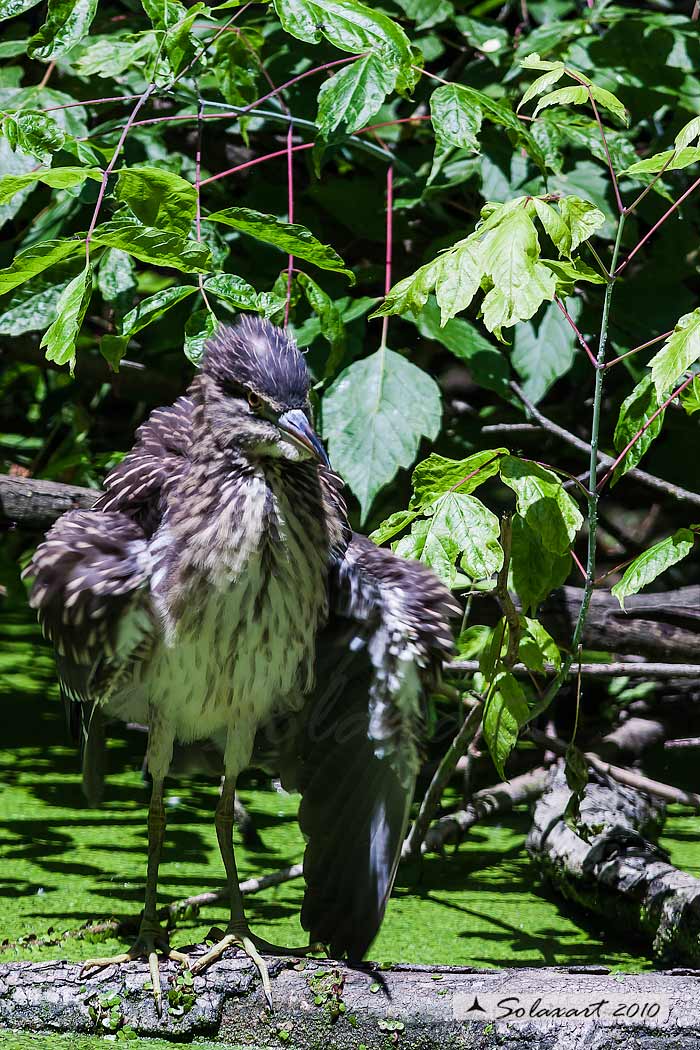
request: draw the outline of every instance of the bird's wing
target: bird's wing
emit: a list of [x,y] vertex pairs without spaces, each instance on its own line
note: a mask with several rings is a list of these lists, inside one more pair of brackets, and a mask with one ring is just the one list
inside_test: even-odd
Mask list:
[[189,469],[193,403],[189,397],[181,397],[171,406],[155,409],[136,433],[136,440],[133,448],[105,480],[105,490],[93,508],[102,511],[121,511],[140,524],[147,536],[151,536],[158,527],[164,511],[164,501],[170,488],[178,483]]
[[63,515],[51,528],[24,573],[34,578],[29,600],[37,615],[44,634],[54,645],[62,694],[70,701],[92,703],[114,689],[120,679],[144,652],[153,636],[155,627],[148,588],[151,561],[146,537],[142,527],[122,513],[75,510]]
[[303,727],[294,744],[293,778],[302,794],[299,823],[308,841],[304,861],[306,888],[301,921],[313,939],[330,945],[332,955],[361,959],[379,929],[398,865],[418,768],[417,734],[421,722],[423,701],[436,680],[442,660],[453,650],[449,621],[459,610],[448,591],[426,567],[400,558],[356,535],[338,562],[331,581],[331,617],[318,642],[315,693],[303,712]]

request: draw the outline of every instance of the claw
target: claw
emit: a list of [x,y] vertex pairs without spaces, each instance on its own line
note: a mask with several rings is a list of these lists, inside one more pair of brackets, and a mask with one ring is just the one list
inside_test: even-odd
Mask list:
[[154,996],[155,1006],[158,1017],[162,1016],[162,987],[159,969],[159,951],[164,958],[178,962],[186,968],[190,968],[190,960],[186,954],[170,948],[166,935],[160,930],[142,929],[134,945],[127,951],[111,957],[101,957],[85,960],[80,972],[81,977],[89,971],[95,972],[108,966],[121,965],[142,958],[147,959]]

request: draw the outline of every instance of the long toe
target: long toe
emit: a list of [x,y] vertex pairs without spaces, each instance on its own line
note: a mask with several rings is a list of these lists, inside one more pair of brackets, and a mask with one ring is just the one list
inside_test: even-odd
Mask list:
[[236,947],[244,952],[252,961],[258,970],[268,1005],[272,1010],[272,997],[270,977],[267,965],[261,956],[252,935],[247,931],[226,932],[221,938],[205,955],[196,960],[191,967],[193,975],[199,975],[214,962],[221,958],[229,947]]
[[190,963],[189,957],[185,954],[170,948],[166,934],[160,930],[142,929],[137,940],[127,952],[123,952],[111,957],[100,957],[86,960],[81,969],[81,976],[92,974],[109,966],[122,965],[140,959],[145,959],[148,963],[156,1010],[160,1017],[162,1013],[162,988],[159,963],[161,958],[175,961],[188,968]]

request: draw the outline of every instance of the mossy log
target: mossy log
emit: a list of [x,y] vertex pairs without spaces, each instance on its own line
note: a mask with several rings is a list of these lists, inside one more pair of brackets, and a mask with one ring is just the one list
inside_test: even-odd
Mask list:
[[353,969],[331,961],[277,962],[272,966],[274,1013],[267,1008],[249,960],[235,958],[217,963],[190,988],[177,980],[175,964],[164,964],[162,972],[171,989],[169,1010],[159,1019],[146,983],[147,967],[139,963],[109,968],[91,979],[81,978],[78,965],[54,962],[0,965],[0,1024],[16,1030],[118,1033],[157,1036],[181,1044],[202,1036],[240,1047],[292,1047],[301,1050],[391,1050],[394,1046],[410,1050],[548,1050],[634,1048],[638,1050],[697,1050],[700,1040],[700,972],[679,971],[655,974],[610,975],[604,968],[475,970],[446,967],[395,966],[390,969]]
[[607,924],[622,931],[626,937],[645,942],[656,958],[665,963],[700,966],[700,879],[671,866],[666,855],[653,841],[664,821],[664,804],[640,792],[592,772],[574,832],[564,817],[570,797],[562,765],[552,767],[546,789],[534,808],[533,824],[525,846],[543,877],[566,899],[604,919]]

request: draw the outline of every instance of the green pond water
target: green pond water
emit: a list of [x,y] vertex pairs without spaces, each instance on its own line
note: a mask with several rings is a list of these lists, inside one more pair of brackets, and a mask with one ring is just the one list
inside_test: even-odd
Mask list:
[[[97,946],[78,940],[65,939],[60,946],[13,945],[17,939],[74,929],[89,921],[139,914],[142,903],[146,840],[145,821],[148,792],[140,771],[144,740],[136,733],[111,742],[105,804],[99,809],[88,809],[81,795],[78,755],[68,740],[56,687],[52,656],[26,614],[13,612],[0,622],[0,711],[4,743],[0,755],[0,939],[0,960],[60,958],[75,959],[121,951],[124,943],[112,937]],[[523,845],[530,818],[524,810],[499,822],[476,827],[456,854],[425,859],[418,881],[401,870],[383,927],[370,953],[375,960],[469,965],[481,967],[600,964],[627,971],[650,969],[654,964],[634,946],[601,929],[595,921],[563,907],[538,887]],[[184,778],[167,782],[168,826],[159,883],[161,904],[222,886],[222,872],[213,823],[217,781]],[[263,777],[248,776],[240,793],[254,818],[264,849],[236,849],[242,879],[270,872],[301,859],[304,844],[296,822],[297,798],[277,793]],[[298,919],[303,885],[298,880],[247,898],[250,926],[269,940],[291,944],[305,941]],[[671,812],[662,842],[676,865],[700,876],[699,819]],[[89,1038],[0,1034],[0,1050],[62,1050],[91,1050],[102,1042]],[[224,908],[210,908],[178,926],[172,937],[173,946],[195,943],[226,917]],[[160,1042],[138,1040],[124,1045],[160,1050]]]

